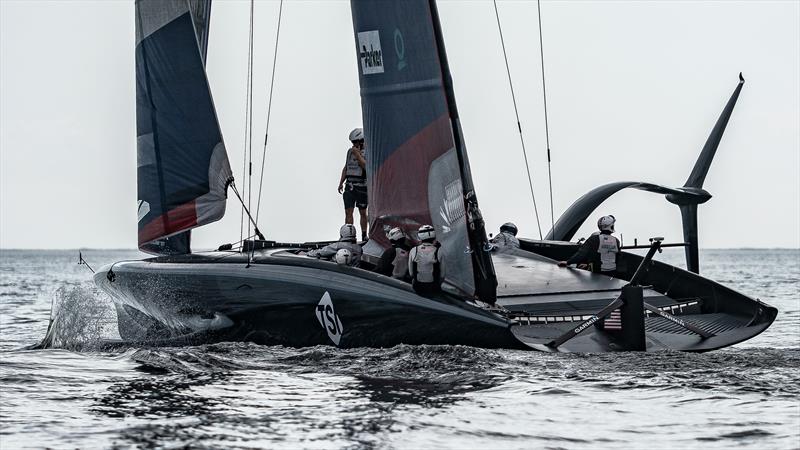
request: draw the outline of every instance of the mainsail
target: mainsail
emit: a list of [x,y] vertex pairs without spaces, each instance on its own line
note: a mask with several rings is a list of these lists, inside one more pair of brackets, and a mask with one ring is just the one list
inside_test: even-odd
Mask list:
[[226,189],[233,177],[221,134],[204,68],[211,6],[211,0],[136,0],[136,57],[138,188],[138,240],[140,250],[159,254],[189,252],[189,229],[221,219],[225,211]]
[[386,245],[386,229],[398,225],[413,237],[421,223],[435,226],[445,263],[445,281],[466,295],[476,295],[487,301],[494,302],[496,282],[490,257],[486,251],[486,237],[475,197],[466,153],[463,142],[435,5],[432,0],[386,1],[352,0],[351,4],[358,59],[363,121],[367,147],[367,167],[371,242]]

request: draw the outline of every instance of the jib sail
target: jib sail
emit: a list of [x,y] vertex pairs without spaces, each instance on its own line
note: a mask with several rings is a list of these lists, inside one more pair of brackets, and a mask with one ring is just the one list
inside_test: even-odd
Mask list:
[[494,301],[496,281],[490,259],[485,250],[486,237],[475,198],[467,157],[461,134],[435,3],[429,0],[389,1],[351,0],[359,70],[363,120],[366,143],[371,246],[387,245],[386,229],[398,225],[413,237],[421,224],[433,224],[446,264],[446,282],[466,295],[476,295],[490,302]]
[[211,0],[137,0],[135,8],[136,18],[136,65],[138,184],[138,247],[147,252],[161,254],[189,252],[188,230],[220,219],[225,213],[226,189],[233,177],[219,127],[204,67],[211,7]]

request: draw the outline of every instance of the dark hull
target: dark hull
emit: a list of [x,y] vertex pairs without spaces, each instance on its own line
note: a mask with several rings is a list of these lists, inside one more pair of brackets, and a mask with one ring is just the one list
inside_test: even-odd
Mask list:
[[[727,347],[752,338],[767,329],[774,321],[778,312],[776,308],[694,273],[654,260],[649,265],[639,284],[650,287],[645,292],[645,300],[679,318],[714,334],[712,337],[704,338],[662,317],[652,314],[645,315],[646,344],[648,351],[664,349],[701,352]],[[594,332],[585,332],[557,349],[560,351],[593,352],[624,349],[625,343],[620,332],[597,332],[596,327]],[[532,327],[521,327],[513,330],[522,341],[540,350],[553,351],[543,345],[555,337],[575,326],[578,322],[539,324]],[[550,261],[566,260],[577,251],[578,245],[571,242],[522,240],[522,249]],[[643,258],[637,254],[621,252],[618,282],[624,283],[631,279]],[[592,307],[597,311],[612,300],[614,296],[609,296],[602,302],[598,302]],[[571,307],[564,303],[559,309],[568,315]]]
[[[179,338],[186,335],[196,335],[199,339],[250,341],[269,345],[308,346],[336,343],[327,330],[340,335],[339,347],[386,347],[401,344],[441,344],[489,347],[523,347],[509,331],[511,323],[502,317],[449,297],[430,299],[417,296],[407,284],[365,271],[316,260],[263,256],[250,266],[234,257],[215,260],[206,257],[182,262],[126,262],[113,265],[113,282],[108,280],[106,267],[95,276],[96,283],[114,298],[121,320],[135,323],[119,324],[123,339],[134,340]],[[196,323],[214,316],[228,318],[233,325],[217,330],[203,330]],[[318,308],[326,292],[333,306],[320,317]]]
[[[117,263],[103,268],[94,278],[99,287],[111,295],[117,308],[122,340],[145,343],[194,343],[220,341],[249,341],[263,344],[292,346],[335,345],[342,347],[386,347],[402,344],[466,345],[489,348],[508,348],[587,352],[626,351],[625,336],[601,326],[590,326],[578,336],[554,350],[543,345],[603,308],[618,295],[625,282],[576,270],[558,269],[549,259],[526,251],[494,257],[499,282],[497,302],[508,310],[500,312],[487,310],[447,294],[430,299],[416,295],[408,284],[364,270],[343,267],[327,262],[298,256],[279,250],[259,250],[250,265],[242,254],[225,252]],[[749,339],[769,327],[777,312],[774,308],[699,277],[718,287],[714,302],[704,300],[702,296],[679,297],[648,288],[644,294],[646,301],[715,331],[715,337],[704,339],[660,317],[645,318],[647,350],[708,351]]]

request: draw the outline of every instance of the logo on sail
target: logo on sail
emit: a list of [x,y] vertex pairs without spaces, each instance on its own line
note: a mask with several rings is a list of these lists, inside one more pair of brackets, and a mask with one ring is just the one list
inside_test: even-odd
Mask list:
[[381,49],[379,30],[372,30],[374,31],[358,32],[359,57],[363,74],[366,75],[384,72],[383,59],[383,55]]
[[322,297],[316,308],[316,316],[320,324],[326,331],[329,337],[334,344],[338,346],[343,332],[343,327],[341,321],[336,313],[329,293],[326,291]]
[[460,178],[459,178],[445,186],[445,195],[444,202],[440,207],[439,213],[444,223],[443,230],[445,233],[449,232],[453,224],[458,220],[463,217],[465,213],[464,208],[464,203],[462,199],[462,184]]
[[394,33],[394,37],[395,51],[397,58],[397,70],[401,71],[407,67],[407,63],[405,57],[405,45],[403,35],[399,29],[395,29]]

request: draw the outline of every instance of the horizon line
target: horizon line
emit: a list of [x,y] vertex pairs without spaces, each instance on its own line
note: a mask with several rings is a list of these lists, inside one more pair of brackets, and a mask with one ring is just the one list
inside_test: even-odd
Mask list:
[[[8,247],[0,247],[0,251],[142,251],[137,248],[132,248],[112,247],[108,248],[100,247],[83,247],[61,248],[30,248]],[[700,250],[800,250],[800,247],[751,247],[744,246],[740,247],[700,247]],[[215,248],[201,248],[189,253],[217,251]]]

